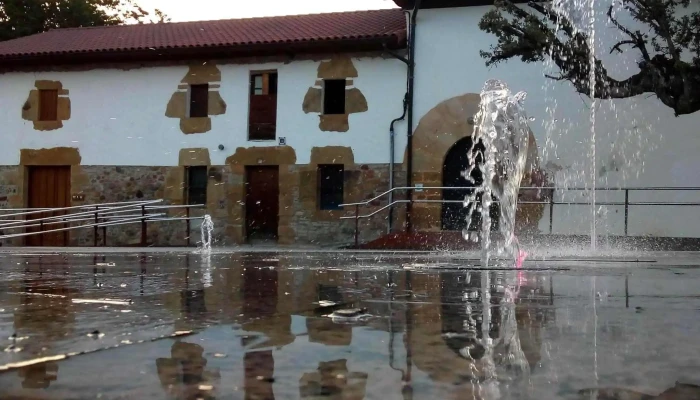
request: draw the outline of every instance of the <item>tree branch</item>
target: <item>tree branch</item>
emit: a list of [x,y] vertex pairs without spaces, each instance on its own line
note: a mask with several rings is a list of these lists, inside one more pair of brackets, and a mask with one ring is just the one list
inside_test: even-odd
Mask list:
[[[648,23],[660,37],[668,36],[666,48],[668,55],[658,54],[652,57],[647,48],[649,37],[638,30],[634,32],[620,23],[614,16],[612,6],[608,10],[608,18],[614,26],[629,38],[616,43],[610,52],[622,52],[622,46],[629,45],[641,52],[642,61],[638,64],[640,71],[624,80],[613,79],[603,64],[594,54],[588,43],[588,36],[585,32],[577,30],[565,14],[539,3],[529,3],[530,12],[516,6],[508,0],[499,0],[496,9],[485,14],[479,24],[481,29],[496,36],[499,42],[488,52],[481,51],[481,55],[489,66],[518,56],[525,62],[537,62],[550,58],[560,71],[560,75],[544,75],[549,79],[570,82],[578,93],[588,96],[593,92],[598,99],[616,99],[627,98],[651,92],[665,105],[673,109],[676,115],[688,114],[700,110],[700,63],[690,64],[679,59],[677,47],[673,41],[673,32],[683,41],[690,43],[693,30],[687,26],[679,28],[676,19],[672,24],[667,9],[659,9],[659,4],[672,4],[665,0],[623,0],[625,6],[637,20]],[[595,80],[591,89],[590,68],[594,68]]]
[[628,36],[630,40],[621,42],[617,44],[610,50],[611,54],[616,48],[618,52],[622,52],[619,48],[620,45],[625,44],[631,44],[641,52],[642,56],[645,61],[650,61],[650,57],[648,51],[646,47],[647,43],[642,34],[638,31],[634,33],[619,23],[619,22],[613,15],[613,6],[611,5],[608,10],[607,14],[609,21],[613,23],[617,28]]

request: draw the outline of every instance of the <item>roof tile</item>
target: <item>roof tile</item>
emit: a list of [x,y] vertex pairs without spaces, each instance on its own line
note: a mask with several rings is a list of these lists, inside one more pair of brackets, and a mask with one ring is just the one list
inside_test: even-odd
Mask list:
[[260,44],[277,44],[352,39],[356,40],[390,38],[405,40],[406,26],[404,15],[400,9],[379,10],[256,18],[170,23],[58,29],[9,41],[0,42],[0,58],[14,58],[26,56],[73,54],[77,53],[124,52],[152,49],[158,50],[167,49],[242,46]]

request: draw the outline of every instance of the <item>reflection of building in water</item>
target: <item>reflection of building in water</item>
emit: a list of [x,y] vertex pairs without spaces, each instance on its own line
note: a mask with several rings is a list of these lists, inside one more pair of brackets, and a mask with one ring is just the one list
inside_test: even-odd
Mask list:
[[243,282],[242,286],[243,300],[242,312],[244,320],[242,326],[243,330],[250,332],[260,332],[267,337],[265,341],[257,344],[253,348],[273,346],[281,347],[293,342],[295,337],[291,332],[291,314],[284,312],[280,312],[278,308],[280,304],[279,285],[279,275],[277,261],[263,261],[246,259],[243,263]]
[[[320,315],[315,317],[306,317],[306,324],[307,330],[309,337],[309,341],[313,343],[320,343],[333,346],[343,346],[350,345],[352,340],[352,326],[347,324],[339,324],[335,323],[329,318]],[[335,304],[343,304],[345,300],[338,285],[331,285],[320,283],[316,283],[316,293],[317,297],[314,302],[331,302]]]
[[[24,278],[17,289],[19,293],[19,304],[14,314],[14,328],[17,336],[30,336],[31,340],[23,341],[17,345],[24,348],[23,352],[37,354],[48,351],[54,341],[60,340],[69,335],[73,330],[76,318],[72,301],[80,291],[70,287],[71,281],[67,278],[51,276],[49,271],[44,270],[49,266],[54,271],[64,269],[69,266],[63,256],[43,256],[37,260],[31,260],[25,269]],[[52,382],[58,380],[58,363],[46,363],[36,365],[19,370],[18,374],[22,379],[22,387],[29,389],[47,389]]]
[[[481,359],[485,352],[484,348],[480,343],[483,338],[483,312],[481,286],[481,273],[468,272],[466,276],[460,279],[454,274],[441,274],[441,305],[442,337],[448,347],[457,354],[465,358]],[[489,338],[498,339],[501,329],[501,309],[498,305],[499,301],[498,293],[492,288],[490,301],[491,307],[491,325],[489,329]]]
[[[530,368],[534,368],[541,360],[542,338],[541,330],[545,326],[553,324],[556,314],[552,306],[551,300],[544,287],[544,281],[541,276],[534,275],[521,287],[521,293],[523,293],[516,301],[517,306],[515,310],[517,322],[518,334],[522,349],[528,361]],[[550,275],[549,279],[553,279]]]
[[53,362],[48,362],[30,366],[19,370],[18,373],[20,378],[22,378],[22,387],[26,389],[47,389],[53,381],[57,380],[58,371],[59,367],[57,363]]
[[264,351],[255,351],[246,353],[244,357],[244,365],[245,371],[244,380],[245,400],[274,400],[273,386],[274,366],[274,358],[271,349]]
[[215,389],[220,380],[218,371],[206,371],[207,360],[203,356],[204,349],[196,344],[177,341],[172,345],[170,358],[157,358],[156,363],[159,378],[164,391],[172,398],[180,400],[213,399]]
[[368,374],[361,372],[349,372],[347,366],[347,360],[342,359],[328,362],[320,362],[317,371],[312,373],[305,373],[300,380],[300,397],[303,399],[318,399],[320,398],[332,400],[359,400],[364,399],[365,395]]
[[[434,381],[460,385],[484,378],[483,372],[488,362],[485,349],[482,345],[483,333],[482,328],[484,307],[481,272],[471,272],[467,274],[457,274],[450,271],[438,274],[415,274],[410,278],[414,296],[421,298],[421,303],[411,304],[409,312],[412,318],[408,345],[412,348],[412,360],[417,368],[428,374]],[[545,318],[530,318],[537,309],[530,299],[520,299],[516,305],[503,303],[504,287],[508,282],[498,275],[512,272],[491,273],[490,297],[490,324],[487,330],[489,336],[495,340],[494,359],[499,369],[515,362],[523,362],[532,367],[538,362],[541,348],[541,331]],[[530,293],[530,287],[521,287],[521,293]]]
[[43,270],[49,268],[54,271],[69,267],[63,256],[43,256],[36,263],[33,259],[27,266],[19,291],[20,304],[14,315],[14,326],[18,335],[23,332],[38,337],[31,342],[40,343],[43,348],[52,341],[64,337],[72,331],[75,320],[72,299],[80,291],[70,287],[71,282],[68,278],[51,276],[52,272]]
[[207,318],[207,306],[205,300],[206,291],[202,288],[197,289],[188,289],[180,291],[181,311],[181,316],[186,322],[188,329],[194,328],[204,324]]

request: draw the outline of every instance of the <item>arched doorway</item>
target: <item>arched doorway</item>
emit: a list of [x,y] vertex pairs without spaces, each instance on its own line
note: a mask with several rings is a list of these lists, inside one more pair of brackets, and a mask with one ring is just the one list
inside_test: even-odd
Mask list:
[[[462,174],[469,166],[468,154],[473,142],[471,136],[467,136],[456,142],[447,152],[444,160],[442,169],[443,187],[473,187],[479,185],[484,181],[480,170],[474,169],[471,174],[474,184],[467,180]],[[442,230],[448,230],[452,231],[463,230],[467,224],[467,209],[462,202],[450,202],[442,204]],[[457,190],[443,190],[443,200],[462,201],[467,196],[473,193],[473,189],[459,189]],[[499,208],[497,203],[493,203],[491,209],[492,229],[497,229],[498,225]],[[480,214],[473,212],[469,230],[475,230],[479,229],[481,222]],[[479,143],[477,149],[485,150],[483,144]]]

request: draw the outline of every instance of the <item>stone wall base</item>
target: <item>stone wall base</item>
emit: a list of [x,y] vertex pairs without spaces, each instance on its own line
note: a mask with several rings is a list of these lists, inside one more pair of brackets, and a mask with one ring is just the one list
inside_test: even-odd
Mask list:
[[[354,207],[343,210],[326,211],[318,209],[316,164],[304,165],[280,165],[280,209],[279,242],[287,244],[309,244],[330,247],[348,246],[354,242],[355,223],[353,219],[341,220],[341,216],[354,216]],[[80,165],[73,167],[72,175],[79,174],[79,179],[71,178],[71,195],[80,195],[72,200],[72,206],[86,206],[98,204],[163,199],[162,205],[181,205],[184,197],[184,166],[98,166]],[[205,209],[191,209],[190,216],[210,215],[214,223],[214,245],[227,246],[245,243],[245,179],[242,167],[237,165],[210,166],[210,175],[207,192],[207,204]],[[355,202],[370,199],[386,191],[389,186],[389,164],[355,164],[350,160],[345,166],[344,202]],[[139,222],[96,229],[90,227],[71,230],[69,236],[69,246],[93,246],[97,235],[97,246],[141,246],[141,225]],[[189,233],[185,220],[148,222],[147,227],[147,246],[186,246],[188,235],[190,246],[197,246],[201,239],[200,231],[201,219],[191,221]],[[13,209],[27,207],[26,166],[17,166],[0,166],[0,209]],[[388,211],[384,210],[370,218],[361,219],[358,224],[360,241],[371,240],[386,234]],[[403,230],[404,206],[398,205],[394,211],[394,231]],[[387,196],[359,210],[361,215],[370,213],[387,204]],[[162,212],[168,217],[180,218],[186,215],[183,208],[149,211]],[[397,163],[394,178],[397,186],[405,185],[405,173]],[[21,246],[24,242],[23,237],[1,241],[3,246]],[[93,221],[82,221],[87,225]]]

